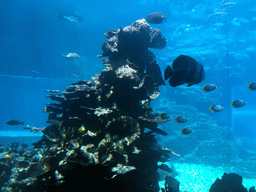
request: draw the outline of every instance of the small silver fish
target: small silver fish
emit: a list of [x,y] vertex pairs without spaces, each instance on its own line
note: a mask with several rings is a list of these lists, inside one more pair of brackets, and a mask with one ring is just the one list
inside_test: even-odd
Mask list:
[[73,61],[79,59],[80,59],[80,55],[76,53],[68,53],[67,55],[63,54],[62,55],[69,61]]

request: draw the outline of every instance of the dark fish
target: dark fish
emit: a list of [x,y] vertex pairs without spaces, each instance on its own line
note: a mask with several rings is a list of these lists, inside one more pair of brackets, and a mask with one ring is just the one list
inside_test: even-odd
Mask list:
[[21,122],[17,120],[11,120],[9,121],[5,124],[12,125],[24,125],[24,121],[22,122]]
[[160,113],[159,116],[161,119],[170,119],[170,116],[166,113]]
[[231,104],[231,105],[233,108],[237,108],[242,107],[246,105],[246,102],[241,99],[240,99],[233,101]]
[[211,106],[210,106],[209,110],[213,112],[219,112],[223,110],[225,108],[220,105],[216,104]]
[[151,118],[155,117],[156,115],[151,111],[146,111],[145,116]]
[[205,79],[205,74],[204,67],[198,62],[191,57],[189,56],[184,55],[180,55],[174,60],[172,64],[172,68],[168,65],[164,73],[165,80],[169,79],[169,84],[173,87],[175,87],[181,85],[188,82],[188,86],[193,86],[191,85],[197,84],[201,82]]
[[187,135],[193,132],[192,131],[192,130],[185,128],[181,130],[181,132],[183,135]]
[[56,125],[60,124],[64,121],[61,121],[53,119],[50,119],[46,121],[47,124]]
[[246,87],[250,90],[256,90],[256,83],[251,83]]
[[162,12],[153,12],[146,16],[145,20],[149,23],[152,24],[159,24],[163,22],[164,19],[165,21],[167,17],[165,16],[164,15]]
[[179,116],[175,118],[175,122],[180,123],[184,123],[189,120],[185,117],[183,116]]
[[171,173],[174,171],[166,165],[164,164],[162,164],[158,166],[158,168],[164,171]]
[[202,87],[202,89],[203,91],[208,92],[209,92],[214,90],[218,87],[212,84],[209,84]]

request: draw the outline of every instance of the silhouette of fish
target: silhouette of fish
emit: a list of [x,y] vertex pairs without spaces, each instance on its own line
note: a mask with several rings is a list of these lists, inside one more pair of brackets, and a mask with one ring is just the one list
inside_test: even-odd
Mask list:
[[18,120],[11,120],[9,121],[5,124],[12,125],[24,125],[24,122],[22,122]]
[[165,20],[166,20],[167,17],[165,16],[164,15],[162,12],[153,12],[146,16],[145,20],[149,23],[152,24],[159,24],[163,22]]
[[180,55],[174,60],[172,64],[172,68],[168,65],[166,69],[165,68],[164,76],[165,80],[169,79],[169,84],[173,87],[175,87],[181,85],[188,82],[188,86],[193,86],[191,85],[197,84],[201,82],[205,79],[205,73],[203,65],[191,57],[189,56],[184,55]]
[[246,105],[246,102],[241,99],[240,99],[233,101],[231,104],[231,105],[233,108],[237,108],[242,107]]

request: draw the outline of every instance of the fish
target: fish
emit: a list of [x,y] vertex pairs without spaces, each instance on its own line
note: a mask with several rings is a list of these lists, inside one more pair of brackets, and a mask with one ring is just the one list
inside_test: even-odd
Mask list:
[[152,118],[156,116],[152,111],[146,111],[145,116],[145,117],[149,117],[150,118],[151,117]]
[[256,90],[256,83],[251,83],[246,87],[250,90]]
[[174,171],[166,165],[164,164],[162,164],[158,166],[158,168],[169,173],[172,173]]
[[230,22],[232,25],[237,26],[241,26],[241,23],[237,22],[234,20]]
[[212,112],[219,112],[223,110],[225,108],[221,106],[222,105],[216,104],[211,106],[210,106],[209,110]]
[[152,24],[161,24],[165,19],[165,22],[167,18],[168,17],[164,16],[163,12],[153,12],[146,16],[145,20],[149,23]]
[[249,23],[249,20],[246,19],[242,17],[237,17],[233,20],[235,20],[241,23]]
[[228,3],[224,3],[219,7],[230,7],[237,4],[235,3],[237,2],[226,2]]
[[191,131],[193,130],[185,128],[181,130],[181,132],[183,135],[187,135],[193,132]]
[[234,108],[238,108],[242,107],[246,105],[246,102],[241,99],[240,99],[233,101],[231,104],[232,107]]
[[188,83],[188,87],[201,82],[205,79],[205,73],[203,65],[191,57],[189,56],[184,55],[180,55],[174,60],[172,64],[172,68],[168,65],[164,72],[164,76],[165,80],[169,79],[169,84],[173,87],[175,87],[181,85],[185,83]]
[[24,121],[22,122],[18,120],[11,120],[6,123],[6,124],[14,126],[12,125],[24,125]]
[[7,153],[4,157],[5,160],[11,160],[12,158],[12,156],[8,154]]
[[60,124],[64,121],[60,121],[55,119],[49,119],[46,121],[47,124],[56,125]]
[[175,122],[180,123],[184,123],[189,120],[185,117],[183,116],[179,116],[175,118]]
[[166,113],[160,113],[159,116],[161,119],[170,119],[170,116]]
[[[214,13],[208,16],[208,17],[205,19],[205,22],[207,19],[212,16],[226,16],[227,15],[227,12],[221,11],[220,12],[216,12],[216,10],[214,11]],[[216,8],[217,9],[217,8]]]
[[86,129],[84,125],[82,126],[78,129],[78,133],[79,131],[80,133],[86,131]]
[[209,92],[214,90],[218,87],[212,84],[209,84],[204,86],[203,85],[202,90],[205,92]]
[[66,20],[72,23],[82,22],[84,19],[81,17],[76,15],[68,14],[61,14],[59,15],[58,16],[58,17],[64,20]]
[[75,53],[68,53],[67,55],[63,54],[62,53],[63,57],[64,57],[69,61],[74,61],[81,58],[79,54]]

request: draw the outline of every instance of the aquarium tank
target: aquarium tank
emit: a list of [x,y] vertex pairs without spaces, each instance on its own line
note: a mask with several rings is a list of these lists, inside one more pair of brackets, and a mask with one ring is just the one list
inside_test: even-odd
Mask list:
[[6,0],[1,3],[0,49],[1,53],[0,78],[0,105],[1,109],[0,124],[0,191],[7,192],[48,192],[65,190],[68,186],[73,191],[101,190],[138,192],[256,192],[256,65],[256,5],[254,0],[175,0],[111,0],[107,1],[59,0]]

